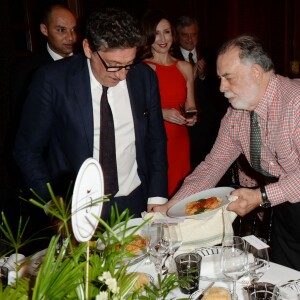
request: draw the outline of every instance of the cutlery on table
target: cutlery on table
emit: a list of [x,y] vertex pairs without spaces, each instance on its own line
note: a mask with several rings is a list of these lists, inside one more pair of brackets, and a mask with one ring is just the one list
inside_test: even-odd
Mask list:
[[214,285],[215,282],[210,282],[212,283],[208,284],[209,285],[205,287],[203,291],[202,291],[198,297],[198,298],[195,299],[197,300],[201,300],[203,297],[205,292]]

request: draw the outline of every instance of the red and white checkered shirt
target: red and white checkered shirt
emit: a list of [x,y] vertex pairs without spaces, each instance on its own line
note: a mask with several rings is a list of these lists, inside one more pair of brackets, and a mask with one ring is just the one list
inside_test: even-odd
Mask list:
[[[274,176],[279,177],[279,181],[269,185],[265,188],[272,205],[276,205],[286,201],[293,202],[300,202],[300,81],[291,79],[274,74],[271,78],[264,96],[259,103],[255,110],[259,117],[259,122],[261,129],[262,144],[261,153],[261,164],[262,168]],[[233,109],[231,106],[222,120],[218,136],[211,152],[207,156],[205,160],[195,169],[193,173],[186,178],[182,186],[173,198],[178,199],[183,199],[192,194],[214,187],[222,177],[230,166],[237,158],[243,152],[250,163],[250,115],[249,111]]]

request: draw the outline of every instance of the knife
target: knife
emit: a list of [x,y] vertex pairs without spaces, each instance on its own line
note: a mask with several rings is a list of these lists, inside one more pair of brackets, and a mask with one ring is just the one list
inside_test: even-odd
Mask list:
[[204,294],[209,288],[213,286],[215,282],[211,282],[200,294],[196,300],[201,300],[203,298]]

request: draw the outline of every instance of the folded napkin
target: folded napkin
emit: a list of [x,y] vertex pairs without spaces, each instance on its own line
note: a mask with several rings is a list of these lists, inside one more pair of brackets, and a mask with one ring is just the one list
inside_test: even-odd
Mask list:
[[[232,224],[236,217],[236,213],[232,212],[226,210],[227,206],[226,204],[214,214],[204,219],[183,219],[183,222],[179,222],[183,238],[183,243],[179,250],[189,250],[191,251],[197,248],[204,247],[208,247],[216,245],[221,244],[224,236],[228,236],[233,235],[233,231]],[[158,212],[156,213],[143,213],[141,218],[145,219],[152,218],[152,220],[165,218],[169,221],[173,219],[168,217],[164,214]],[[229,201],[233,201],[236,200],[236,196],[228,196]]]

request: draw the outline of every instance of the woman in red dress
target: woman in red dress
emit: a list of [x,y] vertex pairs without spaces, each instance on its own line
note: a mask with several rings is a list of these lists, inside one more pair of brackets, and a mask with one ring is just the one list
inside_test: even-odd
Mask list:
[[171,198],[180,186],[184,178],[188,175],[191,170],[190,161],[190,148],[188,132],[186,126],[193,126],[197,120],[197,114],[187,117],[182,114],[180,110],[180,104],[186,110],[196,110],[194,98],[194,85],[192,65],[188,62],[177,60],[170,54],[173,41],[173,35],[174,31],[172,25],[163,12],[154,10],[149,12],[145,15],[141,26],[146,39],[146,44],[142,56],[144,60],[156,73],[158,78],[161,100],[162,111],[168,140],[167,144],[168,164],[168,193]]

